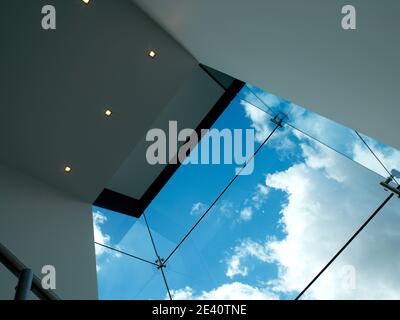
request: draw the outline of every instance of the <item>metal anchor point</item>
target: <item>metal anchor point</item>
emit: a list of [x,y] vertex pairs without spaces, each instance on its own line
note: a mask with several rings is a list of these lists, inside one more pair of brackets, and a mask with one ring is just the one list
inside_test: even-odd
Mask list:
[[157,265],[157,269],[165,268],[166,266],[164,262],[165,260],[162,258],[158,257],[156,261],[155,262]]

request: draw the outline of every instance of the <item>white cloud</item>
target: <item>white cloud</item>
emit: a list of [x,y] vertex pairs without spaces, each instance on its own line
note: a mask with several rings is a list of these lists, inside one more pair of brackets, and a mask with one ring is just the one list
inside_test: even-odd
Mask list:
[[[110,236],[107,234],[103,233],[101,229],[101,225],[105,223],[108,219],[98,211],[93,213],[93,217],[94,237],[94,241],[102,244],[109,245],[110,241]],[[103,246],[96,245],[95,247],[95,251],[97,256],[103,255],[106,249],[107,248],[101,247]],[[98,268],[100,269],[100,265]]]
[[[102,231],[101,226],[102,225],[107,222],[107,218],[101,212],[97,211],[93,213],[94,241],[98,243],[110,246],[111,237],[107,234]],[[104,256],[108,258],[113,257],[117,258],[121,257],[121,253],[114,251],[108,249],[102,246],[95,244],[95,253],[97,257]],[[97,261],[96,269],[98,273],[102,269],[102,265],[107,259],[103,261]],[[116,249],[120,249],[119,246],[115,246]]]
[[[247,86],[252,92],[249,91],[247,95],[246,96],[246,100],[252,103],[252,104],[264,107],[268,106],[271,110],[272,111],[283,102],[287,102],[277,96],[259,89],[257,87],[247,84]],[[256,94],[257,96],[254,95]]]
[[241,101],[245,111],[245,115],[252,121],[252,126],[255,130],[255,138],[257,142],[261,143],[267,138],[271,131],[271,124],[269,115],[263,111],[244,101]]
[[[348,138],[357,138],[352,130],[322,116],[318,114],[309,111],[297,105],[292,104],[290,116],[290,121],[295,127],[300,129],[312,137],[322,141],[328,145],[336,147],[343,143],[349,143]],[[296,130],[294,134],[300,138],[304,138],[303,134]],[[346,137],[346,141],[342,141],[344,137]]]
[[273,262],[268,252],[268,248],[265,244],[261,244],[253,241],[250,239],[245,239],[239,245],[234,248],[234,253],[227,261],[227,267],[226,277],[232,278],[237,275],[246,276],[248,275],[248,268],[242,265],[243,260],[250,257],[256,258],[258,260],[264,262]]
[[[377,175],[367,170],[355,162],[359,163],[384,177],[389,175],[353,131],[325,118],[295,106],[289,115],[295,126],[353,158],[354,162],[306,137],[297,131],[293,131],[296,137],[303,142],[301,148],[305,161],[294,165],[285,171],[267,175],[266,186],[287,192],[287,201],[282,207],[280,224],[286,236],[279,240],[270,239],[258,245],[265,249],[266,254],[278,267],[279,278],[265,282],[268,288],[284,294],[300,292],[384,199],[388,195],[379,184],[382,179]],[[309,290],[306,297],[320,299],[353,298],[400,298],[400,278],[396,275],[400,265],[400,228],[399,199],[393,199],[383,210]],[[247,117],[251,120],[256,132],[257,141],[261,142],[272,128],[268,116],[248,103],[242,103]],[[400,152],[368,138],[364,139],[389,169],[400,169]],[[247,275],[250,271],[240,254],[235,251],[228,261],[228,276]],[[279,130],[271,139],[273,147],[278,150],[290,149],[290,140],[287,136],[288,130]],[[343,276],[343,270],[353,270],[352,278],[353,288],[345,284],[349,279]],[[253,101],[250,94],[246,99],[257,106],[258,101]],[[277,105],[277,101],[271,100],[268,103]],[[272,99],[270,95],[262,99]]]
[[252,202],[252,203],[256,209],[260,209],[261,206],[267,197],[269,193],[269,188],[265,185],[261,184],[257,184],[256,190],[252,196],[251,198]]
[[[299,128],[310,136],[322,141],[332,148],[344,154],[360,164],[384,177],[388,177],[388,173],[356,134],[354,130],[343,126],[318,114],[310,112],[300,106],[292,105],[290,117],[291,121],[294,126]],[[400,168],[400,151],[380,143],[373,139],[366,136],[362,135],[365,141],[377,156],[389,170]],[[300,139],[305,139],[305,135],[296,130],[292,132]]]
[[[278,277],[274,279],[267,279],[259,290],[280,294],[294,294],[302,290],[388,195],[379,184],[381,178],[353,161],[321,145],[307,139],[307,143],[302,143],[301,148],[305,162],[295,164],[287,170],[266,175],[266,187],[282,190],[289,196],[282,207],[280,223],[286,236],[281,239],[270,238],[263,242],[256,242],[250,239],[246,239],[233,249],[233,254],[226,260],[227,266],[226,276],[231,279],[237,276],[246,277],[252,272],[250,257],[265,263],[275,263],[278,268]],[[400,279],[397,274],[400,267],[400,253],[398,249],[400,245],[400,200],[394,198],[329,268],[308,291],[304,298],[317,299],[400,299]],[[394,163],[395,159],[386,158],[382,152],[383,160]],[[396,151],[385,154],[394,156]]]
[[250,197],[243,202],[242,206],[243,206],[241,210],[238,210],[239,216],[236,221],[239,222],[243,221],[247,222],[252,219],[255,213],[259,211],[267,198],[269,193],[269,188],[265,185],[260,183],[256,185],[256,189]]
[[[379,185],[380,178],[364,168],[332,151],[319,145],[307,146],[303,144],[302,148],[306,163],[296,164],[287,170],[266,176],[266,182],[269,187],[285,191],[288,195],[287,203],[283,206],[281,222],[286,235],[282,240],[270,240],[265,243],[269,255],[279,267],[279,277],[273,281],[273,289],[283,293],[297,292],[303,289],[309,282],[384,199],[387,195]],[[400,298],[400,279],[397,274],[400,264],[400,253],[398,249],[400,241],[398,199],[394,199],[391,206],[386,207],[351,245],[309,290],[306,297],[315,299]],[[343,272],[349,266],[355,270],[354,289],[344,285]]]
[[234,282],[221,285],[221,286],[209,291],[203,291],[199,294],[195,294],[192,288],[188,287],[181,289],[175,290],[171,290],[171,295],[174,300],[270,300],[277,299],[276,295],[263,288],[254,287],[249,285],[238,282]]
[[[221,200],[219,204],[218,202],[214,207],[221,215],[222,216],[226,218],[231,218],[235,214],[237,214],[238,210],[234,204],[233,202],[226,200]],[[206,211],[209,207],[210,206],[206,204],[201,202],[197,202],[192,205],[190,212],[191,215],[200,216],[206,212]]]
[[239,275],[244,277],[248,275],[248,268],[245,266],[241,266],[241,261],[242,257],[236,254],[231,257],[228,262],[228,268],[226,274],[227,277],[232,278],[235,276]]
[[[193,289],[191,287],[187,286],[185,288],[174,290],[170,290],[171,296],[173,300],[197,300],[194,295]],[[164,299],[168,299],[168,295],[167,297]]]
[[[378,161],[368,149],[361,140],[353,145],[353,157],[355,161],[376,172],[384,177],[388,177],[389,175],[382,165]],[[398,150],[380,145],[375,141],[367,137],[363,137],[366,141],[369,146],[380,160],[381,160],[390,172],[393,169],[400,170],[400,153]]]
[[[245,115],[251,122],[251,126],[255,131],[255,138],[256,142],[261,143],[268,137],[276,125],[271,121],[272,117],[264,111],[245,101],[240,101],[241,105],[244,107]],[[287,152],[291,150],[295,147],[294,143],[286,136],[290,129],[291,128],[285,127],[276,131],[270,138],[268,144],[273,146],[277,150],[282,152],[282,157]]]
[[221,213],[228,217],[231,217],[235,210],[234,204],[230,201],[226,200],[222,200],[220,206],[219,204],[219,209]]
[[207,209],[207,205],[201,202],[196,202],[198,203],[194,203],[191,209],[190,214],[193,215],[200,215],[204,213]]
[[253,215],[253,209],[250,207],[245,207],[245,208],[241,210],[240,215],[240,219],[244,221],[248,221],[251,220],[251,219]]
[[336,152],[332,151],[332,150],[325,147],[320,147],[316,149],[315,146],[311,146],[306,144],[301,144],[302,153],[305,158],[305,163],[308,168],[315,169],[317,170],[322,169],[327,178],[335,179],[338,182],[343,182],[346,178],[347,172],[337,165],[338,158]]

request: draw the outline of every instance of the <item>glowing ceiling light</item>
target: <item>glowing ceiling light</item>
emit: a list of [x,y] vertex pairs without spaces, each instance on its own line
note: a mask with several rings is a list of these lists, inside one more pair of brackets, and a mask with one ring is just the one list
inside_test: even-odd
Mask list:
[[66,173],[70,173],[72,170],[73,169],[69,166],[65,166],[64,171]]
[[149,57],[151,58],[155,58],[157,54],[154,50],[150,50],[148,53]]

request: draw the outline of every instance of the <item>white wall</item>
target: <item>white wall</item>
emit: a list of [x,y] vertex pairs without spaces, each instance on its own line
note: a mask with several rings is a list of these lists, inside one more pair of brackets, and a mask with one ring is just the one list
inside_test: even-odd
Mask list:
[[[400,89],[400,43],[399,39],[400,21],[400,0],[338,0],[334,1],[308,0],[249,0],[245,1],[219,0],[133,0],[179,41],[200,62],[264,89],[365,134],[400,149],[400,141],[398,135]],[[354,5],[357,11],[357,30],[342,30],[341,25],[341,8],[348,3]]]
[[[87,6],[79,0],[0,0],[0,114],[5,116],[0,116],[0,162],[27,173],[87,202],[93,202],[122,163],[183,84],[198,62],[163,30],[129,0],[110,0],[92,1]],[[57,13],[57,29],[50,31],[41,29],[42,7],[46,4],[54,5]],[[62,169],[67,162],[75,172],[66,180]],[[142,183],[144,191],[153,182],[152,177],[143,177]],[[158,52],[157,59],[150,59],[146,53],[151,48]],[[111,108],[114,115],[107,120],[103,114],[105,108]]]
[[[63,299],[97,299],[97,286],[95,253],[93,241],[92,208],[90,204],[80,202],[61,192],[39,181],[0,165],[0,242],[10,250],[39,276],[42,266],[47,264],[54,265],[57,272],[56,293]],[[13,297],[16,278],[7,273],[4,267],[0,265],[0,299],[8,299]]]
[[[166,106],[163,111],[159,113],[149,129],[158,128],[168,132],[169,121],[177,121],[179,130],[186,128],[196,128],[222,95],[224,91],[215,81],[198,66],[196,65],[193,70],[187,78],[184,84],[176,93]],[[150,143],[146,141],[146,135],[143,135],[139,142],[109,182],[107,187],[113,190],[133,197],[137,199],[141,197],[148,187],[146,183],[141,182],[154,181],[165,166],[163,165],[149,165],[146,159],[146,151]]]

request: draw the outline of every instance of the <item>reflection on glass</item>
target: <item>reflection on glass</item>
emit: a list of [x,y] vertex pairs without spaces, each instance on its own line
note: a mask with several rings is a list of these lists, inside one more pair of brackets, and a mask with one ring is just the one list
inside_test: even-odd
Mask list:
[[[233,177],[238,164],[182,165],[146,210],[146,216],[160,257],[167,259],[164,271],[174,299],[294,299],[381,203],[388,194],[380,184],[388,175],[384,168],[398,169],[398,152],[338,124],[251,86],[245,86],[212,128],[221,129],[254,128],[257,148],[275,127],[270,118],[284,113],[287,117],[285,125],[273,134],[254,159],[254,171],[249,175],[239,176],[199,224],[195,224]],[[323,299],[331,297],[380,297],[367,291],[373,289],[368,283],[368,278],[375,276],[376,293],[387,289],[386,297],[398,297],[400,290],[389,274],[398,268],[397,261],[385,267],[385,262],[393,260],[385,255],[385,248],[395,251],[397,239],[400,235],[396,228],[399,217],[398,199],[394,198],[380,215],[375,234],[369,234],[370,225],[362,234],[306,293],[302,299]],[[100,217],[95,215],[95,233],[102,242],[149,260],[150,264],[128,257],[113,257],[97,251],[99,286],[102,297],[113,298],[116,291],[125,298],[136,297],[164,299],[168,298],[160,271],[151,263],[155,261],[155,255],[144,220],[114,215],[99,208]],[[355,273],[361,283],[356,292],[344,293],[337,278],[346,273],[351,286]],[[373,272],[376,259],[381,259],[379,268],[388,272],[381,276]],[[132,276],[133,282],[123,282],[127,275]],[[194,225],[193,232],[177,247]]]
[[384,177],[388,177],[388,173],[366,146],[363,140],[365,140],[381,161],[385,164],[392,170],[400,167],[400,152],[364,135],[359,136],[354,130],[339,124],[320,115],[281,98],[250,85],[246,85],[239,95],[240,98],[269,113],[274,115],[282,112],[287,115],[286,121],[288,125],[317,140],[338,152]]
[[[221,157],[221,164],[186,164],[181,166],[146,210],[146,215],[161,256],[165,258],[210,205],[235,175],[235,169],[242,167],[232,160],[232,164],[224,164]],[[267,114],[251,105],[243,102],[235,98],[230,105],[211,128],[220,130],[227,129],[243,129],[243,137],[246,129],[255,128],[256,149],[271,132],[274,126]],[[217,204],[227,211],[231,210],[230,202]],[[198,147],[201,149],[204,142],[207,137],[203,137]],[[225,144],[221,143],[220,147],[222,155]]]
[[[153,262],[157,259],[156,258],[144,220],[143,216],[139,219],[107,210],[102,208],[93,207],[94,231],[95,242],[105,245],[141,258]],[[103,248],[97,244],[96,249],[97,252],[103,250]]]
[[255,171],[253,175],[240,177],[220,200],[230,204],[228,212],[216,206],[190,236],[191,243],[184,243],[167,263],[168,275],[173,294],[177,297],[227,299],[290,299],[295,297],[333,256],[384,198],[385,192],[379,184],[381,177],[343,156],[297,132],[283,129],[276,138],[279,142],[286,141],[284,145],[273,143],[266,145],[256,158]]
[[[400,267],[400,250],[399,252],[400,232],[398,227],[400,224],[400,199],[397,197],[393,197],[368,225],[337,259],[331,266],[310,288],[307,293],[307,298],[314,299],[400,299],[400,279],[398,275],[398,271]],[[386,198],[390,193],[385,193]]]
[[[356,161],[362,163],[376,172],[385,177],[389,177],[391,175],[398,184],[400,181],[400,151],[388,146],[369,137],[365,135],[358,133],[359,137],[363,144],[359,146],[356,153]],[[373,157],[366,157],[362,156],[366,153],[369,153]]]
[[280,103],[280,99],[273,95],[271,95],[260,89],[256,87],[246,84],[238,94],[237,98],[250,104],[266,113],[271,117],[275,116],[280,110],[275,110]]
[[159,270],[154,266],[108,249],[97,246],[96,249],[98,287],[99,299],[112,300],[116,299],[121,300],[131,300],[164,299],[167,293]]

